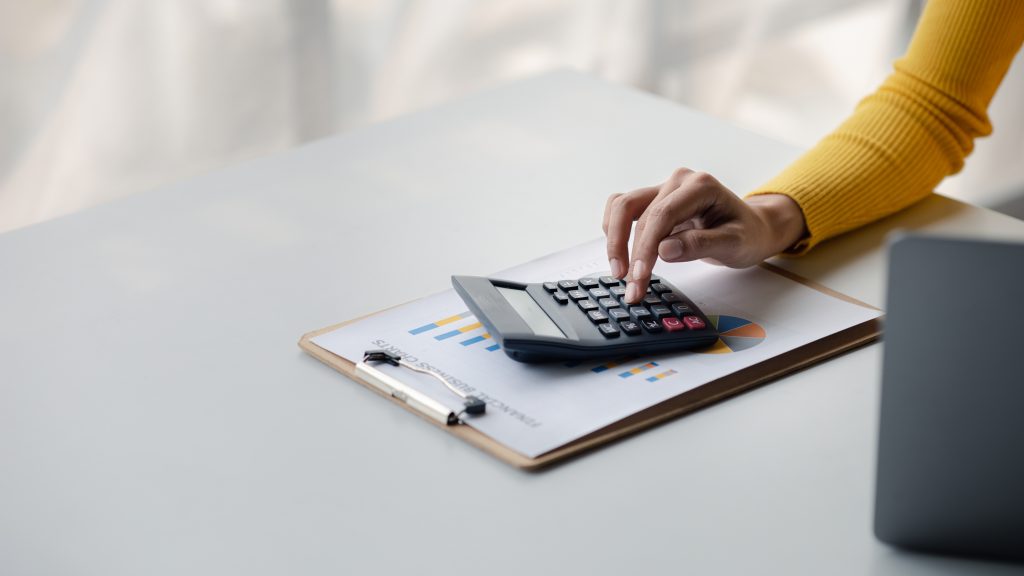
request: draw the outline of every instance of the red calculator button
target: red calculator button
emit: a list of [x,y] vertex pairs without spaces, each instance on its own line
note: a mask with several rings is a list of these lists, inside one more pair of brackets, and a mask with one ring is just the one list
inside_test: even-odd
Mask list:
[[673,317],[667,317],[662,320],[663,327],[669,332],[682,331],[686,329],[686,325],[682,321],[677,318]]
[[689,329],[694,330],[700,330],[705,328],[706,326],[703,320],[696,316],[688,315],[690,316],[685,316],[681,319]]

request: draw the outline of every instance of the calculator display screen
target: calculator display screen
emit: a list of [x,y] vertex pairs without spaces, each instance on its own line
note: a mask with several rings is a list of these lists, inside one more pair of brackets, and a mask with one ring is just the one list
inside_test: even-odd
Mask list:
[[536,302],[526,291],[502,287],[495,287],[515,310],[536,335],[563,338],[567,337],[565,335]]

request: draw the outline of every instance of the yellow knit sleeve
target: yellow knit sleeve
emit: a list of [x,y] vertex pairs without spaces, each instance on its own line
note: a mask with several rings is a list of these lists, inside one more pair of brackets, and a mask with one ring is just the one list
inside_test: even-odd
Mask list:
[[973,139],[992,132],[986,109],[1024,39],[1024,0],[929,0],[906,54],[894,64],[894,70],[877,91],[861,101],[854,113],[832,133],[770,181],[750,194],[780,193],[792,197],[802,209],[809,234],[792,251],[803,252],[826,239],[896,212],[927,196],[944,177],[960,170],[965,157],[973,150]]

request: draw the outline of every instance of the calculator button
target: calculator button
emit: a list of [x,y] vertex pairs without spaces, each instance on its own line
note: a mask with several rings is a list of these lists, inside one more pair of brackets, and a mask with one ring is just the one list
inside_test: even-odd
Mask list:
[[615,308],[619,306],[619,302],[613,298],[602,298],[598,300],[598,304],[603,308],[607,309],[611,308]]
[[662,300],[667,303],[674,303],[681,302],[682,298],[678,294],[671,292],[661,293]]
[[654,292],[661,293],[666,292],[670,292],[671,288],[664,284],[660,282],[654,282],[650,286]]
[[665,329],[669,332],[684,331],[686,328],[685,324],[677,318],[673,317],[667,317],[662,320],[662,324]]
[[644,297],[642,301],[644,304],[651,305],[655,305],[662,304],[662,301],[660,297],[652,294]]
[[569,298],[566,295],[558,292],[552,294],[553,298],[560,304],[566,304],[569,302]]
[[557,283],[551,282],[544,282],[543,285],[544,289],[552,293],[557,291],[558,287]]
[[660,319],[668,317],[673,316],[671,309],[667,306],[663,305],[655,305],[650,308],[651,312],[655,319]]
[[606,312],[610,317],[618,321],[628,320],[630,317],[629,313],[621,308],[609,308]]
[[662,331],[662,325],[658,321],[652,320],[641,320],[640,323],[648,332],[654,333],[658,333]]
[[567,295],[574,300],[582,300],[587,298],[588,296],[586,292],[582,290],[568,290]]
[[639,322],[643,320],[651,318],[651,313],[646,308],[638,306],[634,306],[629,308],[629,312],[633,319]]
[[597,280],[593,278],[581,278],[578,282],[579,286],[582,288],[588,289],[592,288],[596,288],[599,284]]
[[577,282],[573,280],[564,280],[558,282],[558,286],[564,290],[572,290],[577,288]]
[[619,323],[620,330],[629,336],[641,334],[641,329],[639,325],[635,322],[626,320]]
[[600,284],[606,287],[611,287],[620,286],[620,281],[614,277],[610,276],[603,276],[599,278]]
[[693,310],[688,305],[680,303],[676,303],[671,306],[674,313],[679,316],[684,316],[692,314]]
[[611,324],[607,323],[598,324],[598,328],[603,335],[609,338],[614,338],[619,336],[620,332],[616,327]]
[[697,316],[689,315],[690,316],[685,316],[681,319],[689,329],[694,330],[700,330],[705,328],[706,326],[703,320]]
[[599,310],[592,310],[587,313],[587,315],[592,322],[597,323],[602,323],[608,321],[608,316]]
[[585,311],[589,311],[598,309],[598,305],[591,300],[587,299],[588,300],[581,300],[577,302],[580,308]]
[[606,290],[602,288],[596,288],[591,290],[590,291],[590,296],[595,299],[607,298],[611,294]]
[[619,286],[614,286],[609,288],[609,292],[614,296],[620,298],[624,296],[626,291],[625,287]]

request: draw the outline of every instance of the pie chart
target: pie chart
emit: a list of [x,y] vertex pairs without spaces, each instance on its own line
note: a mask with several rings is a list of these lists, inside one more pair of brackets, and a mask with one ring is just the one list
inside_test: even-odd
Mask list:
[[739,317],[723,315],[709,315],[708,318],[719,332],[719,340],[711,347],[696,351],[705,354],[724,354],[742,351],[753,347],[761,343],[766,338],[766,331],[762,326],[749,320]]

